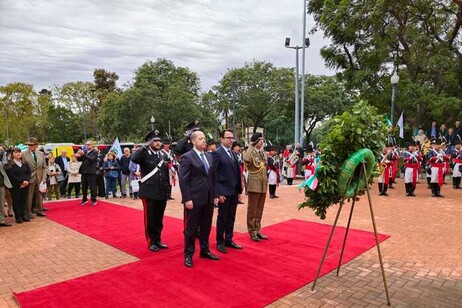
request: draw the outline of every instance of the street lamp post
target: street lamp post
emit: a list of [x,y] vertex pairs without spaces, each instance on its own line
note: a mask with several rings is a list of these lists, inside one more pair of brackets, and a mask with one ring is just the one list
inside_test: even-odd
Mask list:
[[[295,68],[295,112],[294,119],[295,117],[294,129],[295,133],[294,140],[294,144],[299,143],[303,138],[303,122],[299,122],[300,120],[303,121],[303,116],[300,117],[300,106],[299,101],[300,103],[299,94],[300,94],[299,87],[299,49],[302,49],[303,47],[297,45],[296,47],[290,46],[290,38],[285,38],[285,47],[291,49],[296,49]],[[309,39],[305,39],[305,45],[309,47]],[[301,88],[304,89],[304,87]],[[302,109],[303,111],[303,106]]]
[[155,126],[155,117],[153,116],[151,116],[150,121],[151,125],[151,129],[153,132],[155,128],[154,124]]
[[233,113],[232,124],[233,134],[235,138],[237,138],[236,131],[236,84],[234,81],[232,84],[232,93],[233,109]]
[[306,29],[307,7],[307,0],[302,0],[303,2],[303,21],[302,42],[305,42],[304,43],[302,47],[302,70],[301,75],[302,73],[301,88],[301,105],[300,110],[301,108],[300,115],[300,142],[302,149],[304,146],[303,138],[304,132],[304,123],[305,125],[304,116],[304,108],[305,94],[304,96],[305,90],[305,53],[306,47],[309,47],[310,43],[309,44],[309,39],[306,38]]
[[392,127],[394,126],[394,114],[396,95],[397,85],[399,81],[399,77],[396,72],[391,76],[390,81],[392,85],[392,93],[391,108],[391,112],[390,119]]

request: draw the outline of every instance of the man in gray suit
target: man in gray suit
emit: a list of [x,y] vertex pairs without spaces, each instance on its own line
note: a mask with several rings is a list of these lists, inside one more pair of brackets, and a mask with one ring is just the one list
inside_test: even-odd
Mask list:
[[10,189],[12,187],[8,177],[4,169],[3,161],[7,161],[3,159],[6,157],[5,149],[3,145],[0,145],[0,227],[8,227],[12,225],[10,224],[5,222],[4,217],[5,192],[6,188]]
[[26,205],[26,215],[29,219],[33,218],[32,209],[32,205],[35,195],[35,206],[34,208],[37,216],[45,217],[46,216],[43,212],[42,196],[39,190],[39,185],[46,182],[46,163],[45,156],[43,152],[37,150],[39,143],[37,138],[32,137],[24,144],[28,145],[28,150],[23,152],[23,157],[25,161],[29,166],[31,171],[31,179],[29,183],[27,200]]

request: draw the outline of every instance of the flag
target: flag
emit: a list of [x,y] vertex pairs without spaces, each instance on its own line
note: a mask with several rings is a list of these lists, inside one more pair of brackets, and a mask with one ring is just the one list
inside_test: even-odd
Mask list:
[[301,188],[307,187],[313,191],[315,191],[318,185],[318,181],[317,176],[315,173],[314,175],[312,175],[306,180],[301,184],[298,187],[298,189],[303,189]]
[[114,140],[114,141],[109,151],[113,151],[115,153],[117,158],[120,159],[122,155],[122,151],[120,143],[118,137]]
[[391,128],[392,124],[387,114],[386,117],[386,122],[388,127]]
[[402,112],[398,121],[396,125],[397,127],[398,125],[400,129],[399,133],[399,137],[402,139],[404,139],[404,125],[403,116],[403,112]]
[[26,151],[28,148],[28,146],[24,144],[20,143],[21,144],[15,145],[22,151]]

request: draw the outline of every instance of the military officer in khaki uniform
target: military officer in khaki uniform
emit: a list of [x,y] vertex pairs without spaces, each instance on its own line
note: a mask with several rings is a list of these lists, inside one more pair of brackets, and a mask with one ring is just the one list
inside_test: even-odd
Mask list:
[[39,143],[37,139],[32,137],[24,144],[28,145],[28,150],[23,152],[23,157],[25,161],[29,166],[31,171],[31,178],[29,183],[27,200],[26,203],[26,215],[29,219],[33,218],[32,211],[32,204],[34,200],[34,194],[35,196],[35,211],[37,216],[45,217],[46,216],[43,212],[42,197],[39,191],[39,185],[46,182],[46,163],[45,156],[43,152],[37,150]]
[[263,148],[263,137],[261,133],[254,133],[250,140],[251,144],[248,148],[244,155],[244,159],[248,172],[248,200],[247,223],[248,231],[252,240],[258,242],[262,239],[266,240],[269,238],[261,233],[261,220],[263,212],[268,184],[267,171],[267,158]]

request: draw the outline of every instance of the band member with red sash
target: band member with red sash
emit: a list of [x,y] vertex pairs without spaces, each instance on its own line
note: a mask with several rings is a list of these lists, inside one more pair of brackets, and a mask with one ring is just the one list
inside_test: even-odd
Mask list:
[[403,160],[405,164],[405,180],[406,196],[410,196],[414,197],[416,196],[414,192],[416,187],[417,180],[420,168],[420,162],[422,161],[422,157],[420,153],[416,150],[416,146],[414,140],[408,144],[408,150],[404,152],[403,156]]
[[431,169],[431,184],[430,182],[432,193],[432,197],[443,197],[440,192],[442,186],[444,182],[444,173],[445,161],[448,161],[450,159],[450,155],[445,154],[441,147],[441,140],[437,139],[434,142],[434,148],[431,149],[427,155],[427,158],[430,163]]
[[303,165],[305,169],[304,172],[304,176],[305,180],[314,175],[316,166],[316,156],[312,146],[308,146],[307,148],[307,152],[305,156],[302,161],[302,165]]
[[462,157],[461,144],[460,140],[455,142],[455,147],[451,153],[452,157],[453,168],[452,172],[453,182],[453,188],[455,189],[459,189],[462,187],[460,187],[462,176],[461,170],[462,168]]
[[161,234],[163,227],[163,219],[168,197],[169,174],[168,165],[168,156],[161,154],[161,140],[156,130],[151,132],[145,137],[146,145],[139,148],[136,152],[132,154],[132,162],[140,165],[141,178],[140,182],[138,195],[141,199],[143,204],[145,233],[148,244],[150,250],[156,252],[160,249],[165,249],[169,247],[161,241]]
[[399,169],[399,149],[395,142],[394,145],[392,147],[392,152],[393,162],[391,165],[391,171],[390,175],[391,177],[389,181],[389,187],[390,189],[394,189],[394,188],[393,184],[396,183],[396,174],[398,173]]
[[280,197],[276,195],[276,189],[280,182],[279,166],[275,163],[275,159],[274,157],[276,153],[276,148],[274,147],[270,147],[269,150],[269,155],[267,161],[268,183],[269,185],[270,199],[278,198]]
[[382,171],[378,179],[379,196],[388,196],[387,191],[389,184],[390,184],[392,168],[394,162],[393,161],[393,155],[391,146],[387,147],[383,147],[382,153],[379,158],[379,169]]

